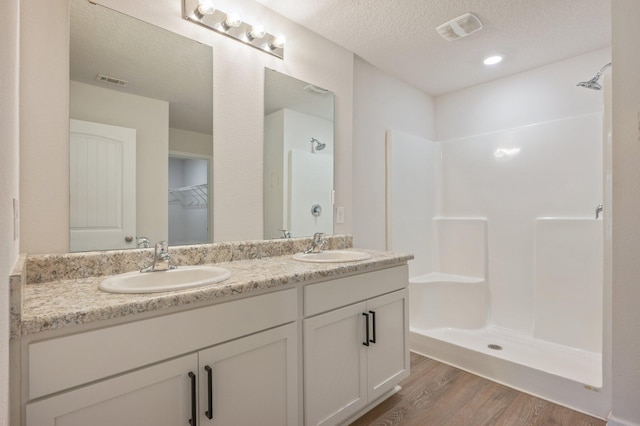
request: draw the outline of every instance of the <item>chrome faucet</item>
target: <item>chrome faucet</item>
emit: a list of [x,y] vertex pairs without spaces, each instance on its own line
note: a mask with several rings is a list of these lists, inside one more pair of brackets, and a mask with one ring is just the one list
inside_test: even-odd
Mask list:
[[146,237],[141,237],[135,236],[136,240],[137,248],[149,248],[150,246],[150,240]]
[[306,254],[313,253],[321,253],[323,250],[324,245],[328,242],[324,239],[324,233],[314,233],[312,244],[304,253]]
[[603,212],[603,204],[599,204],[596,208],[595,213],[595,218],[598,219],[601,212]]
[[282,232],[282,234],[281,238],[285,239],[290,238],[291,238],[291,232],[286,229],[280,229],[280,232]]
[[153,262],[152,264],[148,266],[143,268],[140,272],[149,272],[164,271],[177,268],[170,264],[171,257],[168,250],[168,241],[162,241],[155,244],[155,248]]

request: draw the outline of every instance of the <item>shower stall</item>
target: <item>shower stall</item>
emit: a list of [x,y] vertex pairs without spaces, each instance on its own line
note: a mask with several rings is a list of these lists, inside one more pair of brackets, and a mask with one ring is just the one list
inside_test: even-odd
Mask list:
[[392,130],[387,132],[387,249],[413,252],[416,258],[410,262],[410,317],[412,350],[540,397],[603,418],[609,411],[604,380],[607,367],[608,312],[607,303],[611,231],[610,218],[610,108],[604,108],[607,88],[600,93],[582,89],[595,89],[606,65],[588,82],[572,85],[578,102],[586,96],[598,96],[599,110],[577,114],[486,132],[471,133],[435,142]]

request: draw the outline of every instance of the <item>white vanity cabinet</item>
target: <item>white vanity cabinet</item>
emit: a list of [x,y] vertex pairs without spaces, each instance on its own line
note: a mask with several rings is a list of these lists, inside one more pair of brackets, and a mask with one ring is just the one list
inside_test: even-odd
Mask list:
[[285,289],[197,308],[129,321],[122,318],[94,324],[85,328],[74,328],[25,336],[21,339],[22,385],[22,426],[175,426],[338,425],[362,413],[392,394],[398,382],[409,375],[408,320],[408,266],[403,265],[374,269],[327,279],[323,278]]
[[[398,267],[336,280],[318,285],[310,285],[305,288],[304,351],[304,404],[306,425],[336,425],[350,418],[392,391],[398,382],[409,375],[408,320],[408,297],[406,267]],[[345,306],[345,302],[356,302]]]
[[26,426],[126,425],[252,425],[259,424],[294,425],[298,423],[298,358],[297,303],[296,290],[292,289],[203,308],[32,343],[28,347],[30,402],[26,404]]
[[191,354],[93,384],[27,404],[26,411],[26,424],[30,426],[78,426],[149,425],[166,426],[187,425],[191,415],[191,394],[189,373],[194,374],[197,370],[197,354]]
[[295,408],[298,402],[297,369],[297,329],[295,324],[289,324],[278,328],[266,331],[204,350],[199,352],[200,391],[199,402],[201,417],[199,425],[248,425],[296,425],[298,421],[298,412]]

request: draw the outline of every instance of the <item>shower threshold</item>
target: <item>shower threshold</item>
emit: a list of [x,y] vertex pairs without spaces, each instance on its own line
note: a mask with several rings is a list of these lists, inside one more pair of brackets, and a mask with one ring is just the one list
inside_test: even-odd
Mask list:
[[538,339],[498,327],[488,326],[481,329],[469,330],[442,328],[422,330],[410,328],[410,350],[508,386],[542,398],[600,418],[605,418],[610,408],[602,391],[602,354],[569,347]]

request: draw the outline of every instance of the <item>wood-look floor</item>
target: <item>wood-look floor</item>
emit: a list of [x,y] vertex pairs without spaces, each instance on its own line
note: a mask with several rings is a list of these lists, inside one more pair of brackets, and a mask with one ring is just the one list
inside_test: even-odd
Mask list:
[[500,425],[517,426],[521,425],[604,426],[606,422],[523,393],[422,356],[411,353],[411,375],[401,383],[402,390],[388,399],[356,421],[352,425],[370,425],[389,426],[393,425],[414,426],[451,426],[466,425],[473,426],[488,425],[495,426]]

